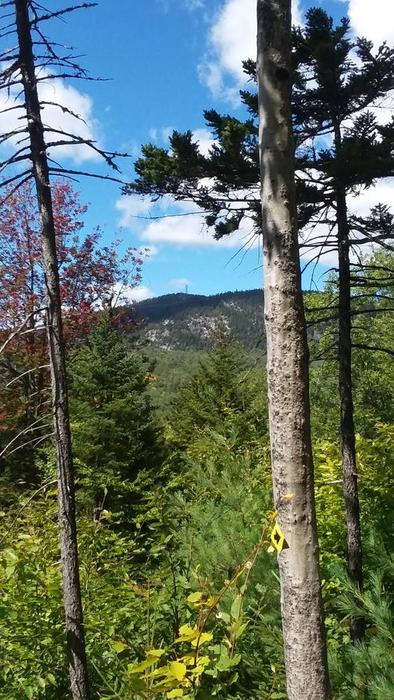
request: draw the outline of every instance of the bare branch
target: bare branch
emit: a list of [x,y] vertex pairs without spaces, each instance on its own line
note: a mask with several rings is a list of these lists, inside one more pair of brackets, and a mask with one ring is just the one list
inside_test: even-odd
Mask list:
[[394,351],[390,349],[381,347],[379,346],[370,346],[366,344],[358,343],[352,343],[352,348],[362,349],[370,351],[382,352],[394,357]]
[[22,377],[27,375],[40,369],[45,369],[50,367],[50,365],[49,364],[45,364],[30,369],[20,374],[9,382],[6,385],[7,388],[15,382],[22,378]]
[[[101,82],[110,80],[106,78],[95,77],[87,75],[81,67],[80,74],[76,73],[68,73],[50,74],[37,78],[37,83],[42,82],[46,80],[64,79],[78,79],[90,81]],[[16,81],[18,82],[14,84],[20,84],[20,81]]]
[[[0,110],[0,114],[2,114],[15,110],[25,109],[25,104],[21,104],[19,105],[15,105],[11,107]],[[25,118],[24,116],[23,118]]]
[[[27,171],[29,172],[28,176],[23,179],[14,187],[10,190],[4,198],[0,199],[0,207],[13,196],[13,194],[33,177],[33,172],[31,171]],[[0,182],[0,188],[3,183]]]
[[106,151],[96,146],[93,140],[84,138],[72,133],[57,129],[47,125],[44,125],[44,132],[49,133],[53,133],[62,135],[72,139],[72,141],[62,140],[45,143],[47,148],[59,145],[75,144],[80,145],[85,145],[93,150],[105,160],[108,165],[118,172],[121,172],[113,159],[117,157],[127,158],[131,157],[129,154],[125,153]]
[[30,22],[31,27],[35,29],[37,24],[44,21],[47,21],[54,18],[59,18],[64,15],[80,9],[89,9],[97,6],[97,2],[90,2],[88,3],[82,3],[78,5],[71,6],[67,8],[60,10],[48,13],[49,14],[39,16],[35,19]]
[[16,447],[8,453],[8,457],[9,456],[15,452],[29,445],[34,444],[34,447],[37,447],[37,445],[55,434],[52,432],[39,437],[33,439]]
[[333,480],[321,482],[316,482],[314,486],[318,488],[323,487],[338,484],[342,484],[344,480],[340,479],[335,479],[337,480]]
[[[5,169],[10,165],[19,162],[26,161],[31,159],[30,151],[28,145],[16,151],[12,156],[10,156],[7,160],[0,162],[0,172]],[[27,154],[21,155],[24,151],[29,151]]]
[[52,172],[60,174],[66,173],[66,174],[78,176],[84,176],[104,180],[115,182],[122,185],[126,185],[127,183],[119,178],[116,178],[112,176],[104,175],[100,175],[100,174],[83,171],[67,169],[68,168],[55,168],[51,167],[48,169]]
[[29,174],[31,175],[32,171],[31,170],[27,170],[12,177],[2,181],[0,181],[0,187],[5,187],[15,181]]
[[31,318],[35,315],[41,312],[46,310],[46,307],[42,307],[30,313],[23,321],[18,327],[7,339],[0,348],[0,354],[2,354],[5,349],[10,342],[19,334]]
[[18,134],[27,133],[28,129],[27,127],[21,127],[19,128],[9,132],[4,132],[4,133],[0,135],[0,144],[4,143],[6,141],[10,138],[17,136]]
[[[47,106],[45,105],[54,106],[60,108],[63,112],[69,114],[86,125],[87,123],[82,117],[68,108],[63,105],[59,103],[45,100],[42,101],[40,101],[41,106]],[[53,131],[53,129],[50,130]]]
[[[36,430],[40,430],[44,427],[48,427],[49,423],[42,424],[45,419],[41,417],[29,426],[21,431],[9,441],[7,445],[3,449],[0,453],[0,458],[6,453],[9,447],[13,444],[23,435],[29,432],[35,432]],[[42,425],[38,425],[39,422]]]

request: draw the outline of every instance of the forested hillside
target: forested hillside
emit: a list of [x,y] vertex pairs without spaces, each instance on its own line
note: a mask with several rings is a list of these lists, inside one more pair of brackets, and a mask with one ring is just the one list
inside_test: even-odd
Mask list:
[[[369,208],[353,208],[363,193],[373,198],[380,182],[391,188],[394,170],[394,121],[385,100],[393,95],[394,49],[356,38],[347,16],[336,23],[322,6],[306,9],[302,25],[291,29],[291,0],[257,0],[257,62],[243,63],[249,81],[236,115],[210,110],[204,113],[212,138],[204,149],[191,131],[171,133],[168,146],[145,143],[126,182],[118,161],[127,154],[103,149],[71,106],[72,90],[61,92],[63,103],[55,101],[52,81],[91,79],[66,44],[48,37],[45,29],[91,3],[51,10],[32,0],[0,2],[1,88],[4,93],[0,140],[9,150],[1,164],[0,209],[0,699],[13,700],[394,700],[394,490],[394,214],[377,199]],[[87,177],[118,187],[133,217],[145,219],[147,198],[165,203],[161,219],[202,214],[214,239],[240,234],[246,222],[262,240],[265,288],[206,295],[165,294],[128,306],[126,301],[142,287],[147,249],[106,242],[74,180]],[[308,263],[323,270],[315,290],[303,292],[300,249],[309,249]],[[206,23],[210,8],[200,3],[188,3],[187,12],[203,10]],[[77,126],[59,127],[53,108]],[[171,207],[186,202],[192,210],[173,213]],[[64,154],[64,147],[78,149],[75,162]],[[96,32],[82,12],[84,31]],[[121,91],[133,90],[133,75]],[[153,57],[150,43],[143,69]],[[242,14],[256,8],[245,1]],[[335,263],[321,266],[325,254]]]
[[237,292],[226,292],[218,295],[206,296],[180,293],[162,296],[137,303],[133,309],[137,322],[143,320],[141,335],[148,340],[149,344],[164,350],[195,350],[210,349],[218,323],[224,323],[230,334],[250,350],[264,347],[263,317],[263,290],[249,290]]

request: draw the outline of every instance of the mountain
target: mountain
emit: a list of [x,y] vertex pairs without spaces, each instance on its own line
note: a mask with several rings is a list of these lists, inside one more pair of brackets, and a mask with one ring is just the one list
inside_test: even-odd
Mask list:
[[221,323],[225,324],[231,335],[249,349],[261,349],[264,345],[263,314],[263,293],[261,289],[227,292],[209,296],[179,293],[161,296],[136,303],[133,309],[137,321],[142,322],[141,335],[151,346],[165,350],[206,350],[212,347],[216,327]]

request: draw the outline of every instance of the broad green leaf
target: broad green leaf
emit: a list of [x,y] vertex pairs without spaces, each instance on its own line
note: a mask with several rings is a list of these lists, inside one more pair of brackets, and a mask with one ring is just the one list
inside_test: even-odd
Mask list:
[[9,549],[4,550],[3,555],[7,561],[11,563],[12,564],[16,564],[18,561],[18,556],[15,552],[15,551],[9,548]]
[[211,633],[207,633],[203,632],[200,636],[195,639],[191,640],[191,643],[193,647],[197,647],[197,643],[199,647],[200,646],[205,643],[210,641],[213,639],[213,635]]
[[156,648],[158,649],[149,649],[147,652],[147,657],[155,657],[160,658],[165,652],[165,650],[161,648]]
[[241,637],[248,625],[248,622],[242,623],[240,623],[240,621],[235,622],[232,627],[232,632],[235,639],[239,639]]
[[187,598],[187,602],[191,603],[192,604],[199,603],[201,600],[203,596],[203,593],[198,591],[190,594]]
[[237,619],[239,618],[242,602],[242,597],[239,595],[237,595],[231,606],[231,614],[232,618]]
[[186,665],[183,663],[176,661],[174,661],[169,663],[168,667],[171,674],[173,676],[179,681],[182,681],[186,674]]
[[149,658],[137,664],[129,664],[127,668],[129,674],[134,674],[143,672],[157,663],[157,657],[149,657]]
[[174,641],[179,642],[184,642],[191,641],[197,638],[199,633],[198,627],[196,626],[191,627],[190,625],[186,624],[180,627],[179,632],[179,637]]
[[110,642],[111,649],[116,653],[119,654],[123,652],[124,650],[128,648],[126,644],[121,641],[115,640]]

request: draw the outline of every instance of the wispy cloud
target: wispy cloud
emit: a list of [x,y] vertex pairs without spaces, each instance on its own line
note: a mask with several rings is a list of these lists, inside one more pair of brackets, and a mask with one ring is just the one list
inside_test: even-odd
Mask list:
[[[239,100],[238,92],[246,80],[242,70],[242,61],[256,56],[256,0],[225,0],[219,12],[214,15],[209,28],[207,43],[207,52],[199,67],[200,80],[207,86],[216,98],[221,98],[234,103]],[[299,6],[300,0],[293,0],[293,22],[297,24],[301,21]]]
[[185,9],[192,12],[200,9],[204,8],[206,4],[206,0],[157,0],[165,12],[169,12],[173,8],[177,6]]
[[170,286],[177,289],[183,289],[188,287],[192,285],[192,281],[185,277],[181,277],[179,278],[175,278],[169,281],[169,286]]
[[[101,126],[94,114],[93,102],[90,96],[77,90],[76,88],[60,79],[50,79],[39,83],[39,94],[41,101],[48,103],[43,106],[42,117],[45,126],[64,132],[72,134],[83,139],[100,143],[101,137]],[[64,157],[78,164],[88,161],[96,161],[101,158],[94,150],[83,144],[63,145],[51,148],[51,156],[57,160]],[[0,133],[8,132],[21,126],[18,109],[0,114]],[[0,111],[22,102],[15,91],[8,98],[6,94],[0,95]],[[49,139],[55,141],[60,139],[60,134],[48,132]],[[9,141],[15,146],[20,135]],[[64,111],[57,105],[61,105],[67,108],[68,112]],[[70,112],[78,115],[81,119],[76,119]]]

